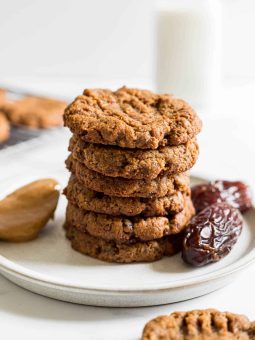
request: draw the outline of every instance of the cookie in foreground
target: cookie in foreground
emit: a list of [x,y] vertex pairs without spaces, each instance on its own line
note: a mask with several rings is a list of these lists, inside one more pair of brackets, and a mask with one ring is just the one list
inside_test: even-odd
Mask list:
[[206,309],[204,310],[196,310],[185,312],[175,312],[167,316],[160,316],[148,322],[145,326],[143,331],[142,340],[220,340],[244,340],[248,339],[253,340],[255,339],[255,326],[246,316],[235,314],[228,312],[223,312],[213,309]]

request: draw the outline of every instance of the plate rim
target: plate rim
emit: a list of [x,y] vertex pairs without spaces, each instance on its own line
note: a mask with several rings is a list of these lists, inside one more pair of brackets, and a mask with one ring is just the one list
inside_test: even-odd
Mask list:
[[[63,289],[80,290],[109,293],[119,292],[128,293],[150,292],[161,291],[201,284],[208,281],[212,281],[223,278],[242,270],[248,266],[255,262],[255,245],[241,258],[231,264],[215,270],[208,273],[200,274],[194,277],[177,280],[172,282],[168,282],[153,284],[149,287],[141,287],[135,286],[131,287],[125,286],[117,288],[116,287],[104,286],[99,287],[91,285],[75,284],[42,274],[36,271],[29,269],[10,260],[0,253],[0,272],[9,274],[10,275],[18,276],[26,280],[36,282],[39,284],[49,285]],[[253,214],[255,214],[255,207],[252,207]]]
[[[16,277],[21,277],[27,281],[31,281],[56,288],[66,289],[74,291],[85,291],[101,293],[148,293],[158,291],[162,291],[180,288],[188,287],[205,283],[205,282],[217,280],[234,274],[239,271],[243,270],[248,266],[255,262],[255,247],[245,257],[240,260],[227,267],[222,268],[213,272],[209,274],[203,274],[193,278],[189,279],[182,280],[178,280],[171,284],[167,283],[161,284],[146,288],[128,287],[118,288],[104,287],[100,288],[89,286],[77,285],[65,283],[46,276],[25,268],[22,266],[15,264],[14,262],[7,259],[4,256],[0,255],[0,271],[6,273],[14,275]],[[5,266],[3,262],[11,264],[9,267]],[[24,269],[23,271],[18,271],[19,268]]]

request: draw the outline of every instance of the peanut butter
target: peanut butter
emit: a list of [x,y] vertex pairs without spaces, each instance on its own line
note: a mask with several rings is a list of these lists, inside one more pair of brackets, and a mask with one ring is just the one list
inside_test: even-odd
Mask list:
[[55,209],[56,209],[59,197],[59,185],[57,181],[53,179],[41,179],[26,185],[18,189],[0,201],[0,239],[3,240],[13,242],[23,242],[31,240],[37,237],[40,231],[54,215]]

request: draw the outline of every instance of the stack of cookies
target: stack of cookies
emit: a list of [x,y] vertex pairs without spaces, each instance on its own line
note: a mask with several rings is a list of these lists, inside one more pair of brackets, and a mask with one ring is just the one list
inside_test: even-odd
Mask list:
[[145,90],[131,89],[124,87],[114,92],[107,90],[87,90],[65,109],[64,119],[65,125],[69,127],[73,134],[69,145],[70,155],[65,163],[72,174],[64,193],[68,200],[65,227],[67,236],[70,240],[73,248],[82,253],[105,261],[126,263],[131,262],[156,261],[165,255],[171,256],[180,250],[184,230],[194,213],[190,192],[190,178],[187,172],[196,162],[198,155],[198,146],[195,138],[201,129],[201,122],[197,115],[188,104],[170,95],[159,95]]

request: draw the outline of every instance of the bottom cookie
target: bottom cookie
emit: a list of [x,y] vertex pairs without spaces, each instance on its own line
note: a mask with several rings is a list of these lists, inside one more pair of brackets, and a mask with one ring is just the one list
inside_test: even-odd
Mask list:
[[160,316],[147,323],[143,331],[142,340],[195,340],[193,339],[200,340],[226,340],[237,339],[235,340],[255,339],[254,323],[251,323],[246,316],[226,312],[222,312],[212,309],[208,309],[204,310],[195,310],[187,312],[175,312],[167,316]]
[[127,244],[119,244],[113,241],[107,241],[92,236],[84,232],[79,231],[78,229],[66,223],[65,226],[67,238],[71,241],[72,248],[79,252],[97,259],[109,262],[125,263],[140,262],[152,262],[161,259],[164,255],[171,256],[177,253],[181,250],[183,238],[183,234],[179,234],[162,238],[162,239],[145,242],[139,242]]

